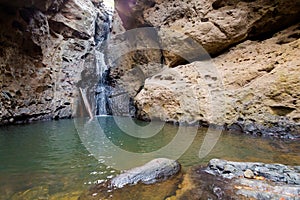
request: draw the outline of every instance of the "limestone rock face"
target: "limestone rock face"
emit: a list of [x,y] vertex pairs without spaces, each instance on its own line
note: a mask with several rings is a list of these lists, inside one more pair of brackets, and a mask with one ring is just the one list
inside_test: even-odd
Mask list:
[[46,0],[42,1],[36,0],[17,0],[13,1],[7,0],[0,0],[1,4],[6,5],[12,7],[34,7],[42,11],[48,11],[53,12],[58,11],[60,7],[65,1],[66,0]]
[[[192,123],[198,121],[204,121],[212,123],[221,123],[222,117],[220,120],[221,114],[216,116],[216,112],[211,112],[220,105],[221,102],[217,102],[216,98],[220,98],[216,94],[222,95],[222,87],[219,76],[215,73],[217,69],[209,62],[195,62],[191,64],[179,66],[175,68],[168,68],[151,78],[146,80],[144,88],[135,98],[137,105],[140,117],[147,119],[159,118],[165,121],[174,122],[183,122]],[[216,97],[213,101],[212,96]]]
[[[77,0],[72,0],[74,1],[69,1],[62,7],[60,11],[53,16],[50,21],[52,23],[53,29],[57,29],[64,37],[69,37],[73,36],[77,37],[81,39],[87,39],[91,38],[94,34],[95,30],[95,25],[96,27],[95,21],[97,17],[97,11],[91,1]],[[64,27],[63,29],[60,27]]]
[[125,116],[129,115],[134,116],[135,110],[133,102],[133,98],[144,86],[145,79],[150,77],[162,70],[163,66],[162,61],[163,57],[157,32],[154,28],[147,27],[136,29],[127,30],[125,29],[127,21],[122,21],[122,18],[116,12],[113,18],[112,29],[107,45],[108,48],[106,52],[107,61],[110,68],[109,76],[111,81],[111,93],[110,104],[113,115],[120,115]]
[[[158,44],[162,51],[162,69],[156,71],[146,78],[138,94],[130,93],[134,98],[137,108],[137,115],[143,119],[152,119],[157,118],[167,121],[193,123],[197,121],[220,125],[225,125],[231,129],[259,135],[269,135],[282,138],[293,137],[299,133],[299,69],[299,38],[299,25],[295,25],[300,15],[299,2],[295,1],[271,1],[255,0],[251,1],[237,0],[226,1],[222,0],[184,1],[140,0],[136,1],[116,1],[116,8],[120,17],[123,28],[128,30],[152,25],[157,30]],[[112,77],[115,81],[132,88],[136,85],[140,86],[142,81],[138,84],[130,85],[137,82],[127,80],[124,75],[129,72],[128,66],[135,66],[140,63],[136,59],[127,59],[126,67],[119,65],[118,70],[124,72]],[[202,46],[214,59],[210,58],[199,46]],[[148,70],[155,69],[148,65]]]
[[[128,31],[123,27],[126,22],[122,22],[121,18],[116,13],[112,27],[112,32],[110,40],[108,45],[109,49],[107,55],[109,59],[111,70],[110,74],[113,79],[117,81],[117,85],[119,85],[127,89],[130,95],[135,96],[142,86],[143,86],[145,78],[150,77],[159,72],[162,67],[162,53],[160,47],[159,38],[155,29],[149,28],[150,29],[145,28],[128,30]],[[135,74],[141,74],[139,76]],[[140,72],[135,71],[140,70]]]
[[0,106],[0,119],[1,123],[15,122],[23,122],[40,119],[61,118],[71,117],[76,109],[77,90],[77,86],[84,87],[79,81],[86,72],[95,64],[95,57],[93,51],[95,45],[102,37],[102,41],[109,30],[108,13],[103,9],[102,1],[93,1],[73,0],[65,1],[61,0],[37,1],[8,1],[2,0],[1,2],[0,55],[0,97],[1,101]]
[[[225,118],[230,125],[235,121],[242,127],[245,132],[252,133],[264,134],[277,135],[279,138],[292,130],[299,133],[294,126],[299,126],[299,113],[300,105],[298,100],[300,93],[300,73],[299,69],[300,63],[298,58],[300,55],[299,49],[300,41],[296,35],[299,34],[299,24],[277,34],[272,38],[261,42],[247,41],[230,50],[225,54],[214,59],[215,63],[223,74],[224,85],[228,93],[228,107],[231,111],[226,111]],[[259,126],[253,125],[254,122],[264,126]],[[265,130],[269,127],[273,127],[271,130]]]
[[141,118],[160,118],[167,121],[184,122],[192,123],[195,120],[221,125],[225,124],[252,134],[267,135],[279,137],[294,137],[290,133],[298,133],[297,126],[299,127],[299,117],[300,73],[299,68],[300,64],[299,59],[300,54],[299,49],[300,41],[297,36],[299,32],[299,24],[276,34],[273,38],[262,41],[246,41],[230,49],[225,53],[209,61],[200,61],[166,70],[146,80],[144,88],[135,98]]

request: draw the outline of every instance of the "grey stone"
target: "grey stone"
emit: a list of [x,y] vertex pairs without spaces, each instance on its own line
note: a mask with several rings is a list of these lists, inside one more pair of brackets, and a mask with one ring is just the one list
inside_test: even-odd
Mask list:
[[246,178],[253,179],[254,178],[254,174],[252,170],[248,169],[244,172],[244,177]]
[[129,170],[124,173],[117,176],[111,180],[111,186],[115,188],[121,188],[125,186],[126,185],[133,185],[138,183],[151,184],[158,182],[163,181],[178,173],[179,172],[181,168],[180,164],[176,161],[164,158],[159,158],[151,161],[142,166],[134,168]]
[[297,170],[298,166],[291,167],[280,164],[267,164],[261,163],[239,162],[233,162],[224,160],[216,159],[212,159],[209,163],[206,169],[208,173],[220,176],[230,179],[243,175],[247,178],[253,178],[255,174],[257,176],[261,176],[271,181],[276,182],[281,182],[290,184],[299,185],[300,175]]

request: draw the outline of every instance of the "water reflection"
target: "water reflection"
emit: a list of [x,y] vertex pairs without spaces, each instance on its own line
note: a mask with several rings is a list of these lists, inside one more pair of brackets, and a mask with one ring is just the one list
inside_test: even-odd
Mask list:
[[[9,199],[13,197],[16,199],[26,199],[24,195],[31,195],[31,199],[37,199],[36,194],[42,198],[47,197],[56,199],[64,196],[67,194],[76,196],[81,192],[87,189],[90,185],[97,181],[102,181],[120,172],[103,164],[105,157],[99,159],[99,161],[92,156],[85,148],[78,134],[73,120],[61,120],[48,122],[36,123],[28,125],[8,126],[1,127],[0,132],[0,199]],[[179,159],[185,169],[190,166],[202,164],[206,165],[209,160],[213,158],[219,158],[237,161],[245,161],[275,163],[280,163],[290,165],[300,165],[300,156],[299,152],[300,146],[299,141],[282,141],[259,138],[243,135],[233,134],[226,132],[222,132],[217,144],[205,158],[200,159],[198,155],[206,133],[208,129],[203,128],[199,128],[196,135],[187,151]],[[100,120],[109,140],[127,151],[144,153],[156,151],[172,141],[178,130],[178,127],[165,123],[160,133],[150,138],[139,139],[125,134],[107,117]],[[94,140],[98,142],[104,150],[107,144],[95,136]],[[190,127],[184,128],[184,134],[194,136],[189,131]],[[141,125],[147,125],[145,122],[135,121]],[[135,163],[144,163],[144,160],[139,160]],[[125,125],[128,119],[124,118]],[[179,141],[178,146],[182,146]],[[165,156],[157,154],[156,156]]]

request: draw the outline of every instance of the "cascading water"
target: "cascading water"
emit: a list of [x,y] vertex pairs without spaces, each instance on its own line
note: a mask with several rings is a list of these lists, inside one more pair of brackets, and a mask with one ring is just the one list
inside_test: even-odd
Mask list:
[[110,94],[110,88],[108,85],[108,79],[109,69],[105,62],[104,58],[104,54],[98,51],[95,52],[96,64],[96,68],[97,76],[99,77],[99,81],[96,88],[96,115],[107,115],[111,114],[110,108],[109,105],[109,100],[108,98]]
[[96,115],[110,115],[111,113],[109,105],[109,101],[108,97],[110,96],[110,88],[108,84],[109,71],[109,67],[107,65],[105,61],[105,54],[101,52],[105,51],[103,48],[103,43],[107,42],[110,32],[112,21],[113,9],[111,6],[113,1],[109,0],[107,0],[103,2],[107,13],[107,17],[105,25],[101,24],[96,24],[96,32],[100,34],[95,34],[96,47],[94,53],[95,57],[96,73],[99,81],[96,87],[95,95],[96,103]]
[[[112,17],[114,13],[113,4],[114,0],[104,0],[103,5],[107,14],[107,18],[104,19],[105,23],[96,23],[96,27],[95,40],[96,44],[94,49],[95,67],[96,67],[95,71],[97,78],[98,82],[95,88],[93,88],[95,92],[95,101],[96,105],[93,104],[93,114],[100,115],[108,115],[131,116],[135,116],[135,107],[132,99],[127,90],[121,85],[116,84],[111,80],[109,75],[110,71],[110,67],[114,67],[115,61],[111,56],[114,55],[114,48],[117,48],[115,38],[111,38],[110,42],[110,33],[112,26]],[[143,74],[143,72],[134,69],[127,73],[132,76],[136,76],[138,74]],[[113,54],[111,55],[104,54],[109,52]]]

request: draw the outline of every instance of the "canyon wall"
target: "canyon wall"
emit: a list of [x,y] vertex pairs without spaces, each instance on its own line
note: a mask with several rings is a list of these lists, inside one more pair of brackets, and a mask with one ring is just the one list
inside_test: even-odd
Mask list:
[[93,78],[95,62],[95,47],[104,40],[109,30],[109,15],[105,9],[101,0],[61,0],[31,1],[27,0],[17,1],[0,0],[0,22],[1,20],[0,34],[0,124],[7,123],[19,123],[28,122],[34,120],[68,118],[74,115],[76,108],[76,102],[78,98],[78,87],[84,88],[88,88],[92,87],[89,82],[84,78]]
[[[149,76],[145,75],[145,80],[141,81],[127,80],[124,76],[131,70],[138,68],[143,69],[145,58],[149,58],[148,53],[154,50],[132,52],[124,57],[125,65],[112,66],[111,75],[117,84],[127,87],[135,101],[138,117],[145,120],[157,118],[171,122],[195,123],[223,125],[230,129],[260,135],[269,135],[282,138],[288,137],[292,138],[299,135],[300,115],[300,86],[299,39],[300,27],[297,20],[300,16],[300,2],[283,0],[273,1],[253,0],[249,1],[235,0],[205,0],[201,1],[187,0],[182,1],[166,0],[137,0],[135,1],[116,1],[116,8],[120,17],[119,23],[126,30],[148,27],[155,27],[157,38],[147,44],[153,48],[152,42],[157,42],[162,51],[152,61],[160,59],[161,62],[148,66],[147,70],[155,72]],[[194,41],[203,47],[211,57],[202,52],[204,56],[200,56],[199,46],[193,45]],[[120,28],[114,32],[119,33]],[[138,89],[133,89],[136,85]]]
[[[144,120],[156,118],[171,122],[195,123],[223,125],[231,129],[261,135],[273,135],[277,137],[293,137],[299,133],[300,113],[299,98],[300,94],[299,77],[299,32],[300,2],[280,0],[200,0],[132,0],[126,1],[116,0],[116,10],[113,27],[111,31],[109,15],[101,0],[76,0],[14,1],[0,0],[1,13],[0,46],[0,124],[26,122],[34,120],[68,118],[74,116],[78,110],[81,116],[87,111],[83,106],[78,109],[79,87],[88,94],[87,99],[95,108],[95,85],[99,78],[95,63],[105,63],[111,66],[107,83],[111,91],[110,102],[114,115],[135,115]],[[111,37],[108,50],[101,46],[110,31]]]

